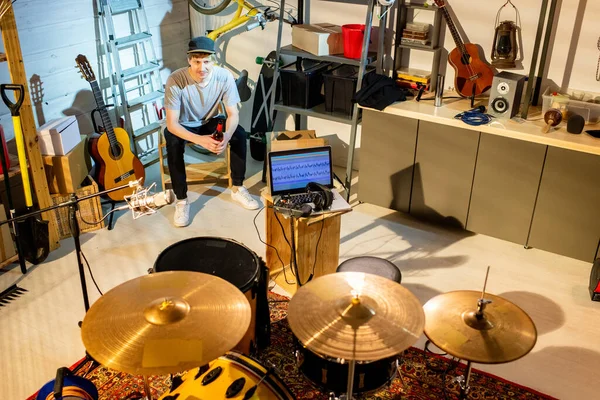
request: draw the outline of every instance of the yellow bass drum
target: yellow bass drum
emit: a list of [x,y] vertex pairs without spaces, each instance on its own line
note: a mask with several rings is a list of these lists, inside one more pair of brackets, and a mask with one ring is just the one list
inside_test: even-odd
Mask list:
[[187,372],[183,377],[183,382],[176,389],[164,394],[159,400],[208,400],[235,399],[240,400],[244,398],[248,390],[260,382],[254,394],[249,400],[291,400],[296,399],[280,378],[273,372],[267,373],[267,369],[254,359],[239,353],[231,351],[209,363],[208,367],[196,368]]

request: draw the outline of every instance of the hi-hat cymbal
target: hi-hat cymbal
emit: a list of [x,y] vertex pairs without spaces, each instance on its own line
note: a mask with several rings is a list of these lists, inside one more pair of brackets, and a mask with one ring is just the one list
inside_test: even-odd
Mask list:
[[179,372],[203,365],[217,358],[234,347],[242,338],[248,329],[251,318],[251,309],[248,301],[238,288],[221,278],[208,274],[186,271],[169,271],[142,276],[126,282],[112,289],[97,300],[87,312],[82,324],[82,339],[87,352],[100,363],[116,370],[137,375],[160,375]]
[[485,307],[481,316],[477,316],[477,309],[478,301],[481,297],[481,292],[473,291],[456,291],[442,294],[429,300],[423,307],[426,315],[425,334],[438,347],[449,354],[464,360],[486,364],[493,364],[509,362],[522,357],[531,351],[537,341],[537,332],[534,324],[530,317],[518,306],[500,297],[486,293],[485,300],[492,300]]
[[398,283],[376,275],[353,272],[340,272],[320,277],[301,287],[291,299],[288,309],[288,320],[293,333],[307,348],[322,355],[348,360],[373,361],[396,355],[414,343],[422,333],[425,320],[421,304],[413,294]]

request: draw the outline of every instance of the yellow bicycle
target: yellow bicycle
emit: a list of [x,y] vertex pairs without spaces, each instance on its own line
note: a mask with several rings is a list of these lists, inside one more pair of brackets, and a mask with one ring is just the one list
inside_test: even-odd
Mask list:
[[[264,28],[267,22],[275,20],[277,17],[274,13],[278,10],[272,10],[270,6],[261,5],[257,6],[253,5],[245,0],[233,0],[234,3],[237,3],[237,9],[232,19],[224,25],[210,32],[207,36],[215,41],[220,35],[248,22],[247,31],[258,27]],[[189,4],[197,11],[206,15],[214,15],[220,13],[228,7],[232,0],[189,0]],[[285,22],[293,23],[296,21],[292,16],[292,21],[286,19]],[[245,9],[249,11],[242,15],[242,13]]]

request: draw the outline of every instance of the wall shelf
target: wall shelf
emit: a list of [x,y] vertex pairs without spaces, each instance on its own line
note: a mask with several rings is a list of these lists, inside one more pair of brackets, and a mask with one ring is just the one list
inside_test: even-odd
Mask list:
[[273,106],[275,110],[292,114],[304,115],[305,116],[318,118],[351,125],[352,123],[352,117],[340,112],[329,112],[325,110],[325,105],[326,104],[322,103],[312,108],[308,109],[291,106],[286,106],[281,103],[277,103]]
[[[280,48],[280,54],[294,56],[314,60],[332,62],[356,66],[360,66],[361,60],[359,59],[353,59],[347,58],[343,56],[331,55],[318,56],[300,49],[291,45],[287,45]],[[376,61],[376,53],[369,53],[366,62],[370,64]]]

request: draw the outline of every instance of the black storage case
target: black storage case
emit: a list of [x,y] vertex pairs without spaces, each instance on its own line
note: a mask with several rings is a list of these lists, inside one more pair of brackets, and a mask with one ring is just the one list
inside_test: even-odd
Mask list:
[[356,91],[359,68],[355,66],[347,65],[342,64],[323,74],[324,80],[325,108],[327,112],[340,112],[350,117],[352,116],[353,104],[351,101]]
[[304,108],[308,109],[313,107],[324,102],[324,98],[322,94],[323,78],[323,72],[329,68],[331,63],[327,62],[321,62],[305,59],[301,63],[295,62],[287,65],[281,68],[280,72],[282,92],[282,99],[283,105]]

